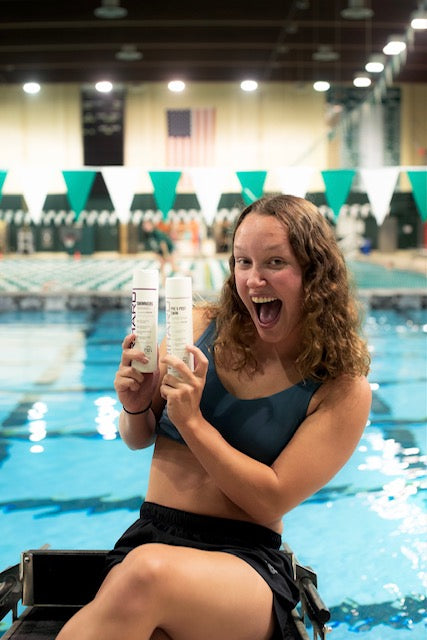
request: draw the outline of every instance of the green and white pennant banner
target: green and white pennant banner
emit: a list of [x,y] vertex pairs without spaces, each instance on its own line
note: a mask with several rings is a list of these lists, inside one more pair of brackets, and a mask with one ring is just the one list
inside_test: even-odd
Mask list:
[[194,189],[201,208],[201,213],[208,227],[213,224],[220,200],[228,174],[226,170],[215,168],[192,168],[189,171]]
[[149,175],[153,185],[154,191],[154,198],[157,206],[162,213],[163,219],[167,218],[169,212],[172,208],[176,197],[176,188],[181,175],[181,171],[149,171]]
[[427,167],[421,166],[423,167],[407,167],[406,169],[408,177],[411,183],[414,199],[423,223],[427,221]]
[[[61,171],[53,167],[38,167],[17,169],[16,173],[33,223],[40,224],[44,202],[61,172],[66,185],[70,207],[78,218],[88,199],[97,171],[101,171],[113,205],[121,222],[126,223],[130,218],[132,203],[140,178],[147,173],[140,167],[109,166],[98,168]],[[380,227],[389,211],[391,200],[395,191],[399,173],[406,170],[410,182],[417,209],[423,221],[427,221],[427,166],[404,167],[359,168],[362,185],[368,197],[373,215]],[[203,218],[208,226],[213,223],[222,193],[229,177],[229,171],[214,167],[189,169],[195,193],[201,206]],[[325,197],[337,220],[342,206],[346,201],[357,169],[321,170],[325,188]],[[154,198],[165,219],[172,208],[176,197],[176,188],[181,175],[181,171],[147,171],[154,189]],[[273,169],[275,181],[282,193],[305,197],[314,171],[312,167],[284,167]],[[267,171],[237,171],[236,175],[242,188],[242,196],[246,205],[263,196]],[[3,194],[3,187],[9,171],[0,169],[0,201]]]
[[311,167],[284,167],[273,170],[281,193],[295,196],[303,198],[306,196],[315,169]]
[[381,226],[390,209],[390,203],[393,196],[400,171],[400,167],[382,167],[384,168],[366,169],[359,169],[361,180],[371,206],[371,211],[377,222],[378,226]]
[[83,169],[79,170],[63,170],[62,172],[67,189],[67,194],[71,209],[74,211],[76,219],[77,221],[81,212],[84,208],[88,199],[97,171],[92,169]]
[[2,192],[4,183],[6,179],[8,172],[7,170],[0,170],[0,201],[1,201],[3,194]]
[[45,201],[47,196],[50,192],[50,188],[59,171],[58,169],[46,167],[34,167],[30,168],[21,168],[18,171],[22,194],[24,197],[31,219],[35,224],[39,224],[41,220]]
[[326,189],[325,194],[327,202],[334,214],[335,219],[337,219],[339,215],[342,206],[345,202],[350,191],[353,180],[356,170],[350,169],[340,169],[336,170],[325,170],[321,172]]
[[101,172],[115,210],[119,219],[122,224],[127,224],[131,216],[131,207],[139,179],[141,175],[141,169],[133,167],[115,166],[101,167]]
[[242,197],[245,204],[249,205],[253,202],[262,197],[263,193],[264,185],[268,171],[237,171],[236,174],[239,181],[242,187]]

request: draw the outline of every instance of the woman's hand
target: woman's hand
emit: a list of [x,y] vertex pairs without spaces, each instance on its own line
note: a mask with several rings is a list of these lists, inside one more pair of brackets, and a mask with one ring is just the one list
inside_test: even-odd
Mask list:
[[206,375],[208,368],[208,360],[201,350],[194,346],[186,346],[187,350],[194,355],[195,367],[192,372],[182,360],[174,356],[167,355],[161,360],[162,364],[172,367],[178,374],[178,376],[171,373],[166,373],[162,381],[160,388],[161,395],[167,402],[168,414],[170,419],[184,438],[185,436],[185,430],[192,420],[201,416],[200,407],[200,402],[206,379]]
[[120,402],[129,411],[135,412],[140,411],[146,408],[152,400],[154,392],[158,383],[159,375],[158,369],[153,373],[141,373],[131,365],[133,359],[143,363],[149,362],[143,352],[132,348],[136,338],[136,334],[131,334],[126,336],[122,344],[122,355],[120,365],[115,377],[114,386]]

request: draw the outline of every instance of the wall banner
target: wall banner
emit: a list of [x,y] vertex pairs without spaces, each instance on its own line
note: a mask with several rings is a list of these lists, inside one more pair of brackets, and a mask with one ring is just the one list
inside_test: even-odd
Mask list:
[[81,106],[83,133],[84,164],[89,166],[110,165],[114,166],[123,165],[124,154],[123,156],[124,92],[116,89],[109,93],[100,93],[94,89],[82,89],[81,96]]

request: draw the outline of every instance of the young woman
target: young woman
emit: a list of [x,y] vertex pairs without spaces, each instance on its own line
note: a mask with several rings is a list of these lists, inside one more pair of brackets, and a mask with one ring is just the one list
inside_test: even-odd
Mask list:
[[[328,224],[311,202],[286,195],[259,200],[242,211],[234,232],[229,276],[224,285],[220,302],[194,310],[195,346],[187,346],[196,361],[192,372],[177,358],[166,355],[165,345],[161,345],[159,371],[143,375],[130,366],[133,359],[145,360],[144,354],[132,348],[135,335],[126,336],[114,387],[123,406],[120,418],[120,435],[131,449],[141,449],[155,442],[148,491],[139,518],[118,541],[109,558],[109,572],[94,601],[82,609],[61,631],[59,640],[123,640],[263,640],[291,638],[287,617],[298,597],[287,557],[280,551],[283,515],[325,485],[349,459],[361,436],[369,414],[371,395],[366,376],[369,365],[368,349],[358,334],[359,318],[350,291],[345,264]],[[167,365],[173,365],[179,376],[167,373]]]

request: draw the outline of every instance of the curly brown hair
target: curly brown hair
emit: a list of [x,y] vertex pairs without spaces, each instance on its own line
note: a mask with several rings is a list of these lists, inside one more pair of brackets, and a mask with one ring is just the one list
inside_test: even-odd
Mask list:
[[[289,195],[278,195],[257,200],[242,211],[236,222],[233,237],[233,248],[236,231],[249,213],[275,217],[287,230],[290,244],[302,270],[303,294],[303,323],[301,348],[295,364],[301,376],[324,381],[345,374],[354,375],[366,375],[369,370],[370,359],[366,344],[360,335],[361,315],[353,292],[344,258],[337,244],[332,228],[314,205],[305,199]],[[214,346],[216,362],[239,371],[244,368],[253,372],[259,370],[259,366],[253,355],[252,345],[256,335],[256,330],[245,306],[237,293],[234,272],[235,262],[233,252],[229,260],[230,274],[224,284],[218,303],[210,306],[209,316],[216,320],[217,336]]]

